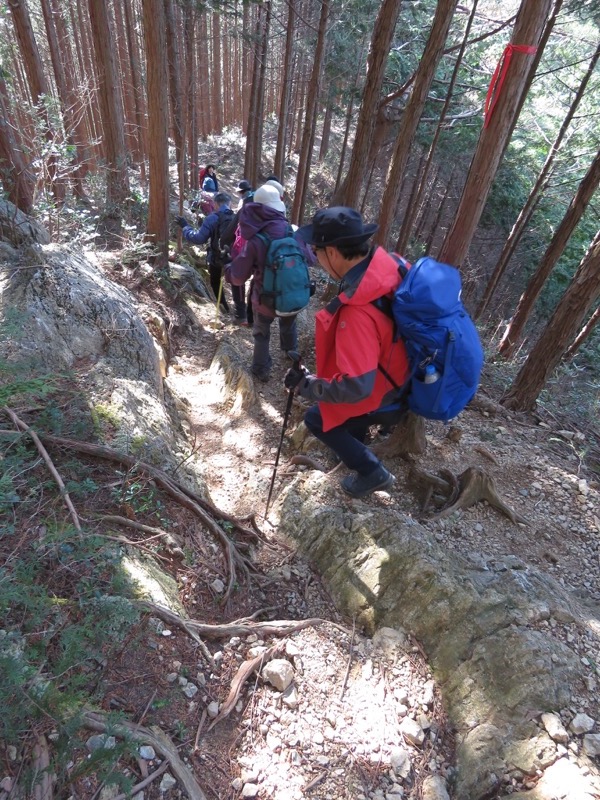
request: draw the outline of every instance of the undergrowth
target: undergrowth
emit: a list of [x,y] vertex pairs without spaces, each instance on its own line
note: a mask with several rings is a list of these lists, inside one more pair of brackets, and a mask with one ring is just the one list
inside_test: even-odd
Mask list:
[[[89,529],[75,530],[65,507],[64,499],[31,438],[4,424],[0,439],[0,703],[0,737],[7,762],[14,762],[18,777],[18,791],[33,797],[45,773],[34,756],[44,738],[51,741],[49,772],[55,776],[54,796],[71,796],[73,783],[93,774],[94,785],[115,783],[126,793],[132,781],[115,768],[118,760],[135,756],[135,744],[119,739],[88,754],[85,744],[90,735],[81,728],[81,711],[99,707],[106,691],[104,672],[107,662],[125,648],[137,646],[139,613],[130,600],[135,588],[122,566],[122,545]],[[64,408],[64,383],[60,375],[28,376],[17,364],[0,370],[0,404],[9,406],[38,430],[57,431],[72,427]],[[68,492],[84,508],[95,506],[100,488],[92,466],[63,455],[56,461]],[[154,497],[148,491],[144,509]]]

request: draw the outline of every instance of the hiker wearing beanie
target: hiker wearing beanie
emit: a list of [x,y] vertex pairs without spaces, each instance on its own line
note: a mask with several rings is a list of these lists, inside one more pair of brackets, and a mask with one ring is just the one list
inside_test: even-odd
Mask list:
[[391,411],[382,409],[399,400],[399,391],[408,376],[408,361],[404,344],[400,339],[395,341],[393,321],[372,302],[393,293],[401,282],[396,261],[381,247],[370,248],[368,241],[378,228],[375,224],[365,224],[358,211],[345,207],[332,207],[316,212],[311,224],[301,227],[297,233],[313,250],[322,269],[339,284],[339,294],[315,316],[316,375],[309,374],[305,368],[289,370],[284,381],[287,389],[296,389],[301,396],[315,403],[305,414],[305,424],[313,435],[332,449],[353,474],[343,479],[341,485],[345,492],[357,498],[392,485],[394,477],[363,442],[371,425],[385,425],[398,421],[404,410],[400,406]]
[[[246,242],[242,250],[225,269],[225,279],[235,286],[241,286],[251,278],[251,300],[253,311],[253,324],[254,350],[251,371],[256,378],[264,382],[269,379],[272,362],[270,351],[270,329],[276,315],[273,309],[262,295],[264,270],[268,248],[268,244],[261,238],[261,234],[272,240],[284,238],[288,234],[290,227],[285,215],[285,207],[275,187],[264,185],[257,189],[251,202],[246,203],[240,211],[239,224],[240,232]],[[296,316],[278,316],[280,346],[283,351],[294,351],[297,347],[297,333]],[[300,242],[308,260],[312,261],[310,254],[304,244]]]

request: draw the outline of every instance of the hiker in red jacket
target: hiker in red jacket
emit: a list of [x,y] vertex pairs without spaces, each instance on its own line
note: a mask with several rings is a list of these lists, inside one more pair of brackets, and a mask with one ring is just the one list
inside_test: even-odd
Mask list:
[[[300,228],[296,234],[311,246],[321,267],[339,283],[339,294],[315,317],[316,375],[309,374],[305,368],[289,370],[284,381],[287,389],[297,388],[298,394],[316,403],[306,412],[305,423],[312,434],[331,448],[354,474],[342,479],[343,490],[355,497],[362,497],[380,489],[390,488],[395,478],[364,443],[369,426],[396,422],[403,412],[399,404],[399,389],[408,377],[408,361],[402,340],[394,341],[393,321],[372,302],[393,293],[401,282],[396,261],[381,247],[370,248],[368,241],[378,228],[375,224],[364,224],[361,215],[352,208],[331,206],[316,213],[311,224]],[[393,410],[385,410],[392,403]]]

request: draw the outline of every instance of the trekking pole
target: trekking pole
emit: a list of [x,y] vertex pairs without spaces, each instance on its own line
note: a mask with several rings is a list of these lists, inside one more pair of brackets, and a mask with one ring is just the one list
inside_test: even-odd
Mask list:
[[[288,397],[285,410],[279,445],[277,450],[274,468],[270,484],[266,505],[264,517],[266,520],[273,491],[278,465],[285,434],[291,410],[295,390],[291,387],[288,391]],[[301,365],[301,355],[294,351],[289,351],[288,354],[292,359],[294,369],[299,370]]]

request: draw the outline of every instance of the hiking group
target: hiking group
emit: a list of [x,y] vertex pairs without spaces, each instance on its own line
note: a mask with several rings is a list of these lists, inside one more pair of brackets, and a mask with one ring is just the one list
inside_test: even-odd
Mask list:
[[[210,241],[208,255],[211,286],[224,309],[228,307],[222,291],[221,273],[231,286],[237,321],[247,324],[245,285],[249,279],[254,346],[251,371],[259,381],[268,381],[272,364],[269,347],[271,324],[278,317],[280,347],[295,360],[283,379],[290,398],[294,392],[312,403],[303,417],[308,430],[329,448],[352,473],[340,481],[346,494],[359,498],[390,487],[396,479],[365,443],[370,426],[394,426],[410,410],[425,417],[447,421],[457,415],[475,394],[484,357],[475,326],[462,305],[460,276],[457,269],[424,256],[413,266],[400,257],[368,242],[379,226],[365,223],[359,211],[346,207],[329,207],[316,212],[311,223],[295,230],[287,223],[282,185],[274,177],[254,192],[248,181],[241,181],[237,190],[241,200],[234,215],[229,195],[216,193],[217,210],[208,216],[197,231],[182,217],[177,218],[186,239],[199,244]],[[307,305],[313,290],[307,268],[316,263],[338,284],[338,295],[315,315],[315,373],[311,373],[297,358],[297,314]]]

